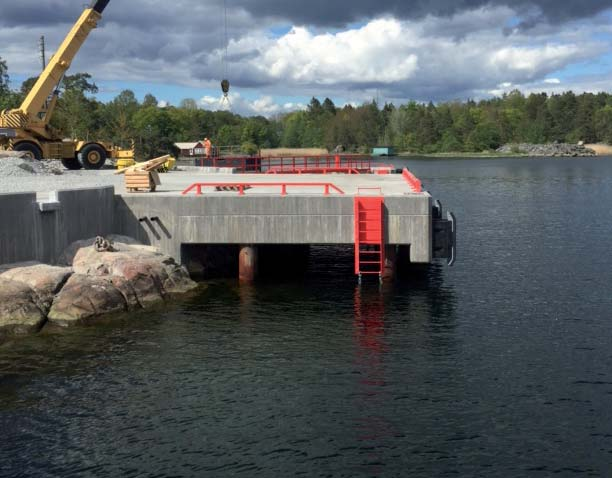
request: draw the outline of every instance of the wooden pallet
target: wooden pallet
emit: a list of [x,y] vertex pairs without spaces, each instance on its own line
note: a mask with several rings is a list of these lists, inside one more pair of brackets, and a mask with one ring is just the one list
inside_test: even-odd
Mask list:
[[132,170],[125,172],[125,187],[128,192],[136,192],[145,190],[151,192],[155,191],[160,182],[158,173],[155,171]]

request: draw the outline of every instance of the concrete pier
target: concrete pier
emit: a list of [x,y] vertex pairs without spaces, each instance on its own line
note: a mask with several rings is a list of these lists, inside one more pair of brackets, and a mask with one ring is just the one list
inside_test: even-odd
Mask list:
[[395,279],[397,272],[398,265],[397,256],[397,246],[393,245],[387,245],[385,248],[385,258],[382,276],[383,281],[389,281]]
[[[156,193],[127,193],[121,186],[49,193],[42,192],[4,195],[1,202],[11,206],[0,209],[0,263],[34,260],[53,262],[67,245],[75,240],[114,233],[133,237],[143,243],[155,246],[162,252],[181,260],[188,246],[226,247],[233,246],[239,253],[237,257],[239,276],[248,282],[255,279],[258,266],[257,246],[353,245],[355,241],[355,197],[372,195],[384,198],[383,225],[385,251],[384,278],[393,278],[397,266],[396,249],[401,249],[401,259],[416,263],[429,263],[436,257],[450,257],[436,245],[434,230],[443,237],[438,242],[448,249],[452,241],[429,192],[414,192],[401,174],[305,174],[299,175],[207,174],[202,172],[186,171],[161,175],[161,185]],[[199,195],[181,193],[195,182],[206,183]],[[210,183],[245,184],[244,188],[218,188]],[[307,185],[326,183],[327,187]]]

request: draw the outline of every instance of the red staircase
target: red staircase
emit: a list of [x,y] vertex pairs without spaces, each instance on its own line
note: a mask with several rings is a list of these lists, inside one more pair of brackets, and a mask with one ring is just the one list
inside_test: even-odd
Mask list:
[[384,264],[383,210],[384,200],[383,196],[356,196],[354,200],[355,242],[355,273],[361,277],[363,275],[377,275],[382,276]]

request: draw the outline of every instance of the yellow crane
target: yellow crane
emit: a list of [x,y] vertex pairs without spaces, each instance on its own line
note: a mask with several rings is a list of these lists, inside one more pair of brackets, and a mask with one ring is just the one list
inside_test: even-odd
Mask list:
[[25,152],[31,159],[60,159],[67,169],[100,169],[108,158],[127,158],[131,152],[126,150],[120,150],[100,141],[84,141],[72,139],[68,140],[60,138],[59,133],[49,125],[57,101],[59,85],[77,53],[101,18],[103,12],[110,0],[93,0],[74,25],[56,52],[19,108],[0,112],[0,149]]

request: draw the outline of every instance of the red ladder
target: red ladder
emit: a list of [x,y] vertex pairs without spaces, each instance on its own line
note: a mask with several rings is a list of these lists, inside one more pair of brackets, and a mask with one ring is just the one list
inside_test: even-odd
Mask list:
[[377,275],[382,276],[384,264],[384,259],[383,211],[384,199],[382,196],[372,196],[366,197],[360,196],[356,196],[354,200],[355,250],[355,273],[361,277],[361,275]]

